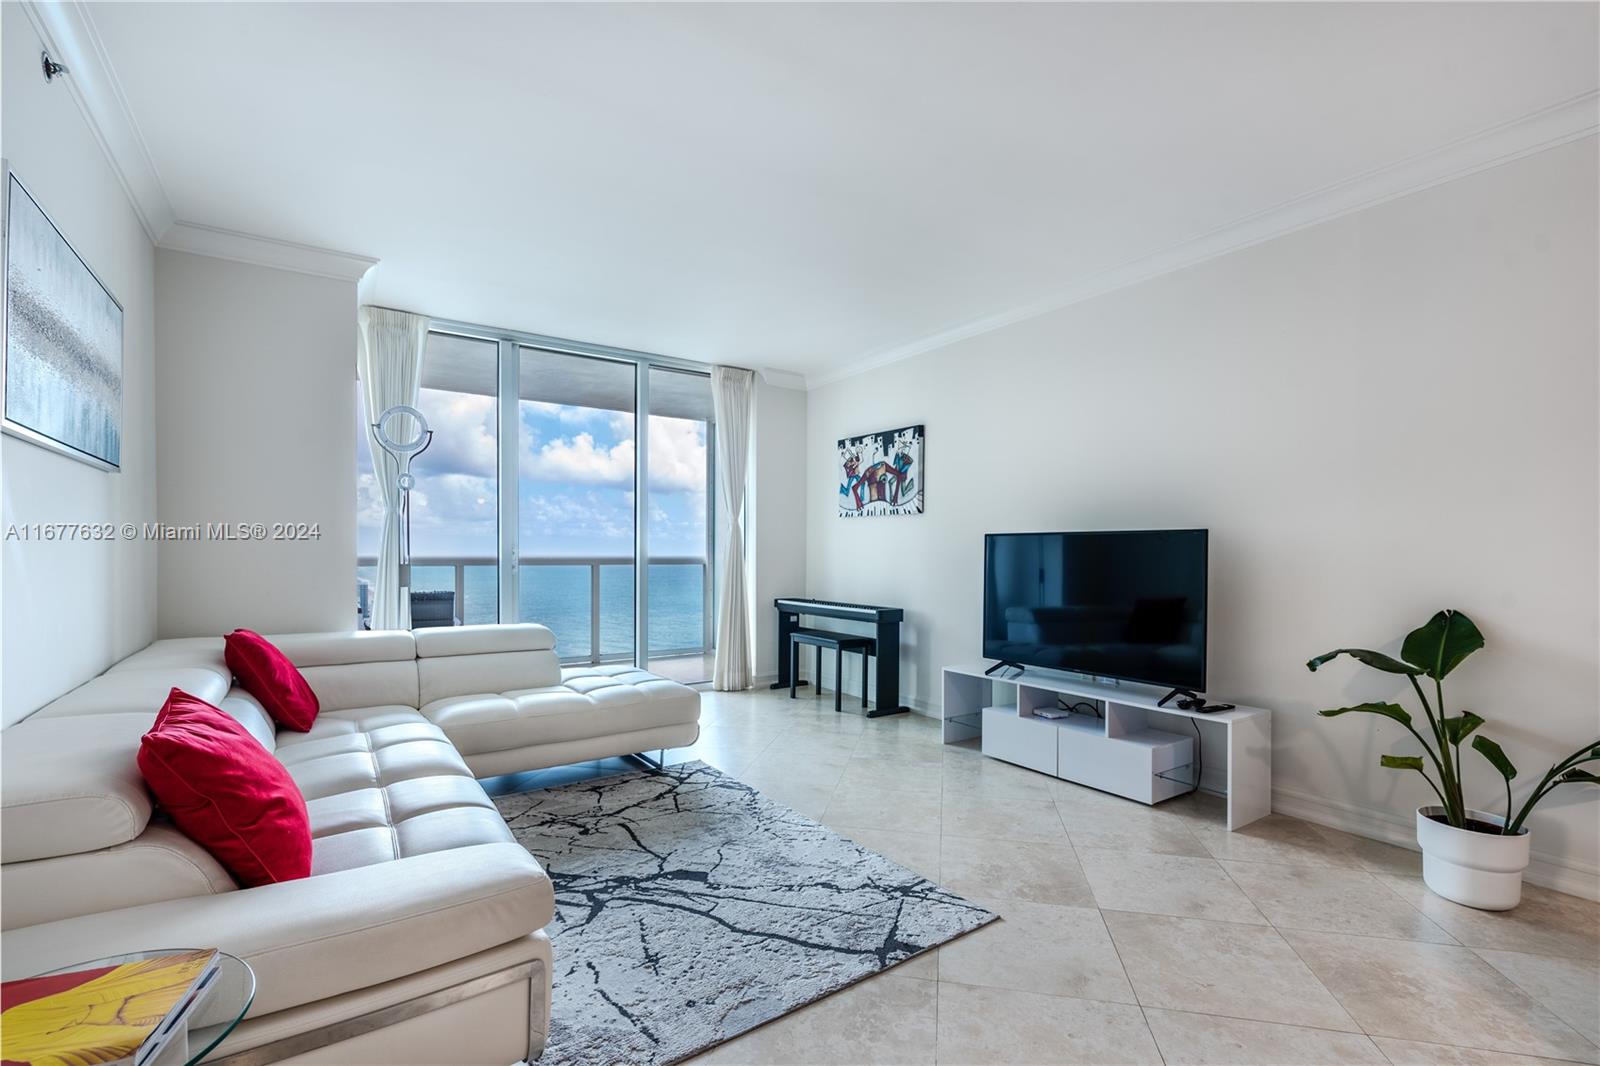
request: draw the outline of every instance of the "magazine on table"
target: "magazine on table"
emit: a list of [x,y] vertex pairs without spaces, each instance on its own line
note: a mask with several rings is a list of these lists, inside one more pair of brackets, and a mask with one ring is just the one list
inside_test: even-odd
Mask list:
[[219,972],[218,952],[211,948],[171,953],[119,964],[98,965],[2,984],[0,993],[0,1066],[149,1066],[176,1039],[186,1039],[188,1018],[210,993]]

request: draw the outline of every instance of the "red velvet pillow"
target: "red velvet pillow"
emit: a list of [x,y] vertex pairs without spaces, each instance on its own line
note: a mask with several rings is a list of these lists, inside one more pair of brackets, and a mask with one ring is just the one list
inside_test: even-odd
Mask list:
[[258,700],[279,725],[289,729],[304,732],[310,729],[320,708],[317,698],[302,674],[282,652],[260,635],[247,629],[238,629],[225,637],[225,662],[243,688]]
[[150,731],[143,736],[137,759],[139,769],[156,799],[183,833],[206,849],[245,887],[307,877],[310,873],[312,846],[306,802],[286,769],[244,727],[224,711],[174,687]]

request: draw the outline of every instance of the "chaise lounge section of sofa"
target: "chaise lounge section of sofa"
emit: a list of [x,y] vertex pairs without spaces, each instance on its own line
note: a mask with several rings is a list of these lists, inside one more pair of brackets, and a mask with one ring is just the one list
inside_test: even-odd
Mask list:
[[[216,1053],[224,1063],[506,1063],[539,1056],[548,1029],[551,947],[543,929],[554,915],[554,890],[538,861],[514,840],[477,778],[693,743],[698,735],[699,696],[690,688],[629,668],[561,669],[550,630],[539,625],[497,625],[428,630],[271,636],[307,678],[322,708],[309,732],[280,731],[255,699],[232,683],[219,637],[157,641],[0,734],[0,928],[5,928],[5,979],[123,952],[178,946],[214,946],[243,957],[257,973],[257,993],[251,1012]],[[312,874],[306,879],[241,889],[207,852],[168,825],[153,806],[135,764],[139,742],[172,687],[182,688],[225,709],[286,767],[307,800],[313,838]]]

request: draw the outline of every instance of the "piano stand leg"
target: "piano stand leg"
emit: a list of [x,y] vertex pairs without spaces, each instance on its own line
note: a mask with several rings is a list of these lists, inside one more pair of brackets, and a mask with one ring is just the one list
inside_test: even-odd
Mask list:
[[875,707],[867,712],[866,717],[871,718],[876,718],[905,713],[910,713],[910,708],[905,706],[887,708]]

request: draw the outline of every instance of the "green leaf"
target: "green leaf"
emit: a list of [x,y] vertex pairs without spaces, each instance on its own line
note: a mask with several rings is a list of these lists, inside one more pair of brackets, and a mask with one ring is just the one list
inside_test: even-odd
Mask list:
[[1406,769],[1424,772],[1424,766],[1422,758],[1417,756],[1382,755],[1379,762],[1383,767],[1393,769]]
[[1479,735],[1472,740],[1472,748],[1485,758],[1508,782],[1517,776],[1518,771],[1497,743],[1484,736]]
[[1317,711],[1319,716],[1334,717],[1349,713],[1368,713],[1387,717],[1409,727],[1413,722],[1408,712],[1398,704],[1390,703],[1365,703],[1357,705]]
[[1448,741],[1452,744],[1458,746],[1471,734],[1478,728],[1483,725],[1485,720],[1471,712],[1465,712],[1458,716],[1441,719],[1440,724]]
[[1322,665],[1342,655],[1349,655],[1366,665],[1385,672],[1396,674],[1416,675],[1424,672],[1421,668],[1412,666],[1381,653],[1364,649],[1343,648],[1315,657],[1307,662],[1308,669],[1314,672]]
[[1442,610],[1425,624],[1407,635],[1402,645],[1401,657],[1434,680],[1441,680],[1473,652],[1484,646],[1484,638],[1472,621],[1459,611]]
[[1556,779],[1556,783],[1581,783],[1600,784],[1600,776],[1590,771],[1574,768],[1566,771]]

